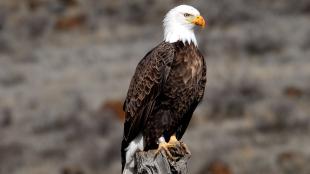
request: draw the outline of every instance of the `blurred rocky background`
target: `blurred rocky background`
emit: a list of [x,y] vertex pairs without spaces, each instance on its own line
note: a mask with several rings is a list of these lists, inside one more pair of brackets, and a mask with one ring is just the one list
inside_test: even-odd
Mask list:
[[195,0],[189,1],[165,0],[0,0],[0,174],[120,174],[120,143],[122,135],[122,103],[136,65],[145,53],[161,41],[163,36],[161,22],[165,13],[177,4],[187,3],[198,8],[208,21],[208,28],[196,31],[200,46],[208,65],[208,83],[204,100],[197,110],[189,128],[183,139],[193,153],[189,163],[190,173],[201,174],[310,174],[310,148],[310,0]]

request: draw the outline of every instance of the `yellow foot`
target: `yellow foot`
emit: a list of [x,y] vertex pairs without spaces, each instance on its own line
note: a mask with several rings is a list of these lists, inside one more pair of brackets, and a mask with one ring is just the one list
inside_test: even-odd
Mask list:
[[167,143],[173,144],[175,146],[179,145],[180,143],[177,139],[175,135],[172,135],[170,138],[169,142]]
[[174,158],[170,152],[169,149],[171,147],[173,147],[173,145],[165,142],[161,142],[158,147],[158,148],[155,153],[155,157],[157,157],[158,153],[159,154],[163,149],[166,154],[168,158],[173,159],[174,159]]
[[185,143],[178,141],[175,135],[171,136],[171,137],[169,141],[170,144],[174,144],[175,147],[181,147],[186,153],[187,154],[191,155],[190,151],[189,150],[189,149]]
[[177,139],[175,135],[172,135],[170,138],[170,139],[168,143],[164,141],[160,143],[158,149],[156,150],[155,157],[162,151],[160,150],[164,150],[165,154],[166,152],[167,157],[173,160],[176,160],[177,158],[173,156],[169,150],[169,148],[176,148],[180,146],[181,145],[183,147],[182,145]]

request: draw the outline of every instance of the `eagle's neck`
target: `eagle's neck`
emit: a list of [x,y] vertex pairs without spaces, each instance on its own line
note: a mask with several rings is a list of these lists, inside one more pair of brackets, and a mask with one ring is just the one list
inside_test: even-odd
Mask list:
[[176,43],[174,42],[182,41],[184,44],[189,43],[189,44],[192,43],[196,46],[197,46],[197,41],[194,33],[193,28],[175,23],[165,23],[164,21],[164,41],[171,43]]

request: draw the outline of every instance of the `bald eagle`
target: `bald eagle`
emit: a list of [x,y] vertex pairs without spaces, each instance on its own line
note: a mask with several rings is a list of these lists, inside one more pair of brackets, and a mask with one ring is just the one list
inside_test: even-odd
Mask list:
[[204,58],[198,49],[194,31],[195,26],[205,27],[205,20],[200,14],[198,10],[191,6],[185,5],[180,5],[170,10],[166,15],[163,21],[164,31],[164,41],[147,53],[139,63],[130,84],[123,108],[126,114],[125,118],[123,139],[121,148],[122,166],[123,174],[132,173],[135,166],[133,156],[137,150],[146,151],[152,149],[162,149],[167,150],[167,147],[172,146],[181,139],[191,119],[192,115],[198,104],[202,100],[204,93],[206,81],[206,66]]

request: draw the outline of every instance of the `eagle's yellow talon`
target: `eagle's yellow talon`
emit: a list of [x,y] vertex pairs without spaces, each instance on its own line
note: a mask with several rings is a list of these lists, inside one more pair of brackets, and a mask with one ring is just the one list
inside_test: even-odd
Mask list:
[[159,154],[161,150],[163,150],[169,153],[170,153],[168,148],[172,146],[170,144],[165,142],[161,142],[158,147],[158,149],[157,149],[155,154],[158,155]]
[[157,155],[162,151],[160,150],[164,150],[168,158],[173,159],[174,159],[173,155],[171,154],[168,148],[171,147],[173,147],[173,145],[169,143],[163,142],[161,142],[158,147],[158,148],[155,153],[155,157],[157,157]]
[[[157,157],[157,155],[162,151],[160,150],[164,150],[168,158],[172,159],[170,160],[174,160],[176,159],[171,153],[169,150],[169,148],[176,147],[182,145],[183,145],[183,143],[181,144],[177,139],[175,135],[172,135],[170,138],[169,142],[168,143],[166,142],[161,142],[158,147],[158,148],[155,153],[155,157]],[[183,146],[187,153],[188,149],[189,148]]]

